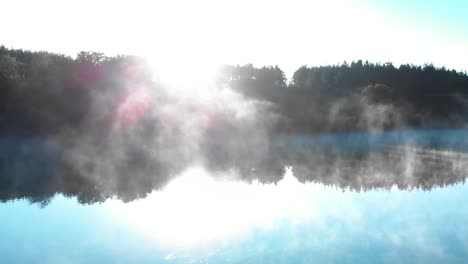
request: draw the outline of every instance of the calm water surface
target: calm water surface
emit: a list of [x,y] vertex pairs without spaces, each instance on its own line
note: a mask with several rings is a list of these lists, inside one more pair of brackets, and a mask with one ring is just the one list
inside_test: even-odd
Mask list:
[[[153,192],[146,198],[127,203],[112,199],[100,204],[82,205],[73,198],[68,198],[58,195],[45,207],[22,200],[12,201],[0,204],[0,249],[1,263],[466,263],[468,258],[468,185],[461,182],[444,187],[436,186],[429,191],[416,188],[401,190],[395,186],[362,192],[316,183],[299,183],[290,170],[279,183],[273,184],[249,183],[209,178],[203,168],[193,168],[161,190]],[[453,149],[462,152],[466,144],[464,131],[447,131],[437,134],[433,131],[418,134],[411,132],[402,138],[412,138],[413,144],[429,149]],[[400,131],[377,139],[387,144],[399,144]],[[309,144],[313,140],[322,144],[334,144],[340,140],[330,136],[319,139],[309,139],[299,145]],[[356,139],[342,142],[363,142],[363,135],[355,134]],[[426,142],[440,142],[437,146]],[[295,138],[298,143],[305,138]]]

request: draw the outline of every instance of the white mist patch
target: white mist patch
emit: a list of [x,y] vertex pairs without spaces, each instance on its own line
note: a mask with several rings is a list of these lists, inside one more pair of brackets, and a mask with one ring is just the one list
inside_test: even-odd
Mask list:
[[147,198],[125,204],[115,199],[106,203],[112,214],[118,219],[126,223],[151,239],[166,246],[194,247],[217,241],[226,241],[232,238],[245,235],[256,228],[265,229],[273,228],[278,221],[287,220],[296,223],[312,220],[317,212],[310,205],[317,202],[326,189],[321,185],[307,186],[298,182],[289,169],[283,179],[276,184],[261,184],[257,182],[249,183],[227,179],[215,179],[204,168],[195,167],[188,170],[171,182],[162,190],[151,193]]

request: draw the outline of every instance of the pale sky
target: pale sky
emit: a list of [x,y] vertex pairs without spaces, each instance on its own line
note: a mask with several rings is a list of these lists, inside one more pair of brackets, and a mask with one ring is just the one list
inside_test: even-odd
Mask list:
[[222,64],[239,64],[252,63],[257,66],[268,65],[278,65],[290,76],[301,65],[333,64],[360,59],[376,62],[411,63],[417,64],[432,63],[436,65],[463,71],[468,69],[468,1],[394,1],[388,0],[378,1],[362,0],[302,1],[298,0],[268,1],[237,0],[233,1],[210,0],[190,1],[112,1],[17,0],[3,2],[0,20],[0,43],[8,47],[64,53],[73,56],[81,50],[101,51],[109,55],[122,54],[140,55],[150,59],[158,68],[178,68],[181,64],[200,72]]

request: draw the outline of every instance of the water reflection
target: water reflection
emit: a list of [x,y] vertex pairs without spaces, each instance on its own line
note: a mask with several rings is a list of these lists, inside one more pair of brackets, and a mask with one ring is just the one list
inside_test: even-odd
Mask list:
[[[289,169],[284,178],[276,184],[262,184],[258,182],[250,183],[212,178],[207,171],[201,168],[191,168],[173,181],[160,192],[154,192],[146,198],[125,204],[116,200],[109,203],[116,218],[124,221],[155,240],[165,245],[188,246],[192,247],[240,236],[252,228],[266,228],[271,227],[273,223],[284,218],[295,221],[300,221],[311,219],[315,213],[313,208],[308,206],[308,203],[318,201],[324,190],[322,186],[314,185],[304,189],[305,185],[299,183]],[[307,198],[306,191],[314,192],[313,200]]]
[[8,202],[0,206],[0,253],[5,263],[20,262],[73,262],[100,263],[104,262],[147,263],[306,263],[314,262],[333,263],[461,263],[468,257],[468,229],[465,224],[468,217],[468,206],[460,202],[467,199],[468,185],[458,184],[444,188],[435,188],[430,191],[416,190],[382,189],[359,192],[313,183],[299,183],[289,171],[277,184],[250,183],[210,178],[202,168],[193,168],[180,178],[175,180],[162,190],[153,192],[147,198],[126,203],[114,198],[101,204],[81,205],[74,199],[57,196],[43,209],[23,201]]
[[[282,135],[270,136],[260,140],[256,138],[230,138],[228,132],[222,130],[223,138],[212,138],[205,144],[200,145],[202,155],[190,162],[183,158],[171,158],[183,153],[172,153],[170,146],[150,151],[140,144],[129,144],[118,141],[109,141],[109,151],[100,152],[100,148],[96,146],[92,155],[98,158],[91,163],[81,165],[80,160],[90,160],[81,154],[73,159],[77,164],[70,164],[67,150],[55,143],[54,139],[4,138],[0,140],[0,202],[24,197],[30,201],[45,204],[57,193],[67,196],[76,196],[81,203],[101,202],[113,197],[128,201],[144,197],[148,194],[163,187],[190,167],[197,166],[204,167],[213,177],[224,178],[228,175],[232,178],[249,182],[257,180],[263,183],[274,183],[280,180],[286,167],[292,167],[294,174],[300,182],[314,182],[359,191],[365,191],[380,188],[389,189],[396,185],[399,189],[408,189],[419,188],[429,190],[435,187],[452,185],[465,181],[468,169],[468,134],[466,130],[407,130],[377,133],[357,133],[331,134],[315,136],[293,135]],[[81,169],[77,170],[78,163]]]

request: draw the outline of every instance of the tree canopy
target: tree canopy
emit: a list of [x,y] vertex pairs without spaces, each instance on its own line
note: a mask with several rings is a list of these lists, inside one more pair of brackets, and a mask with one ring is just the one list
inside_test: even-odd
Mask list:
[[[282,124],[289,131],[311,133],[364,130],[385,130],[408,126],[417,127],[464,126],[467,115],[466,100],[468,96],[468,76],[464,73],[444,68],[437,68],[429,64],[422,66],[410,65],[406,64],[396,67],[391,63],[377,64],[367,62],[358,61],[339,65],[312,67],[302,66],[293,75],[289,84],[285,83],[284,75],[279,68],[265,67],[258,69],[250,65],[224,67],[222,75],[232,87],[247,96],[270,101],[277,105],[280,113],[290,121]],[[366,111],[376,105],[387,106],[400,115],[402,119],[389,122],[380,122],[387,125],[383,127],[369,127],[365,126]],[[343,117],[348,114],[350,118]]]
[[[398,177],[406,169],[404,160],[396,159],[400,150],[389,149],[376,156],[371,156],[362,151],[343,153],[336,148],[327,145],[319,151],[294,146],[293,135],[312,135],[343,132],[362,132],[385,131],[401,128],[418,128],[462,127],[466,124],[467,112],[468,74],[432,66],[377,64],[362,61],[317,67],[300,67],[288,82],[283,71],[277,66],[227,65],[220,69],[215,80],[219,90],[214,103],[207,105],[170,93],[167,87],[155,80],[146,62],[136,56],[121,56],[109,57],[97,52],[81,52],[74,58],[60,54],[12,49],[0,46],[0,201],[22,198],[45,203],[56,193],[75,196],[83,203],[102,201],[109,197],[116,196],[126,201],[145,196],[154,189],[162,187],[173,177],[194,164],[201,164],[214,172],[236,171],[241,179],[274,182],[279,180],[286,166],[293,166],[296,175],[302,181],[316,181],[356,189],[383,187],[396,182],[406,187],[421,186],[428,188],[464,180],[463,167],[457,167],[448,159],[414,171],[413,182]],[[377,181],[370,176],[376,169],[387,172],[388,178]],[[442,178],[429,177],[433,171],[442,171],[452,167]],[[427,160],[427,152],[414,166],[418,166]],[[395,165],[390,168],[383,161],[393,159]],[[342,171],[328,178],[338,168]],[[234,92],[224,93],[223,88]]]

